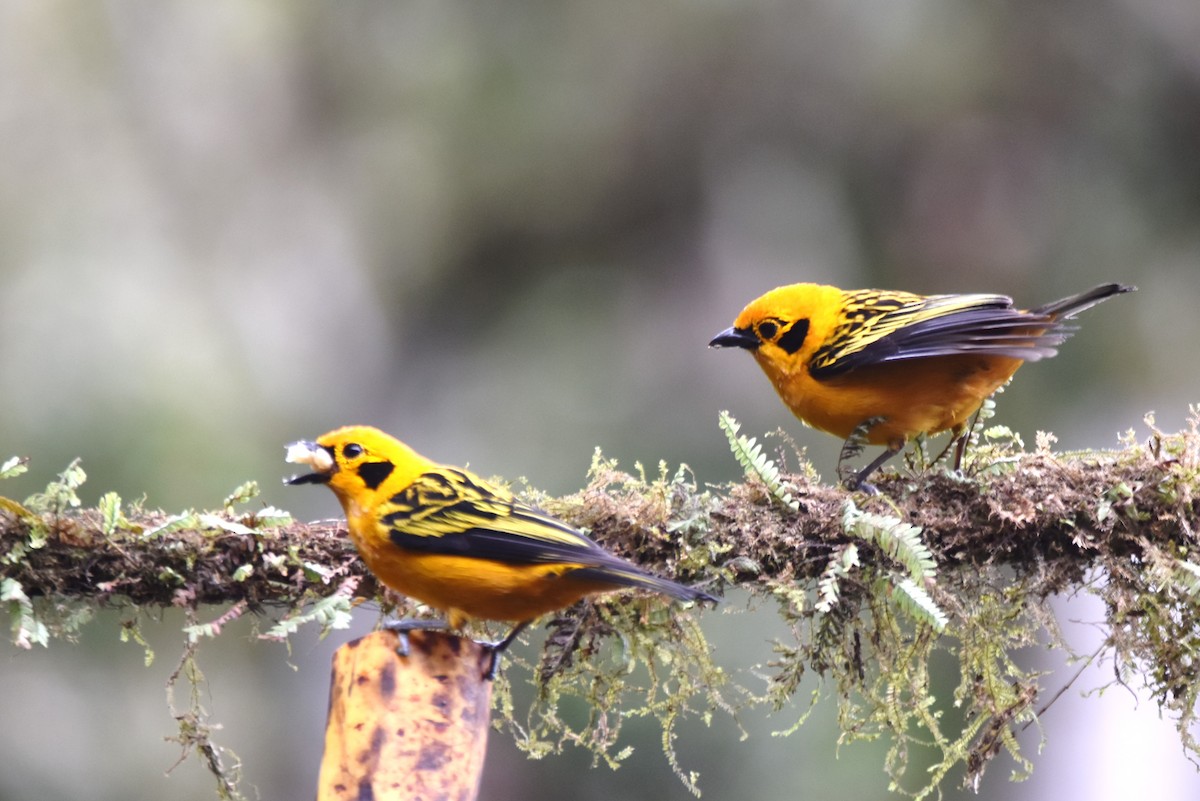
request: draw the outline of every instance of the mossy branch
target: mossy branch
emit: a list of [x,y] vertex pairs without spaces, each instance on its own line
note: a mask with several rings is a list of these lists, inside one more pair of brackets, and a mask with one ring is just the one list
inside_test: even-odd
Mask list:
[[[818,481],[810,468],[787,474],[737,440],[735,422],[722,422],[746,469],[771,478],[770,487],[757,478],[715,490],[701,488],[686,469],[631,476],[597,455],[587,488],[561,499],[527,493],[530,499],[647,568],[719,592],[734,586],[776,600],[795,640],[775,643],[752,676],[727,676],[696,625],[699,613],[627,593],[582,603],[553,619],[540,664],[514,664],[531,672],[540,691],[533,710],[519,721],[507,690],[512,670],[497,684],[498,708],[521,744],[536,755],[580,743],[614,765],[627,755],[617,747],[621,717],[640,714],[660,719],[671,764],[692,788],[696,778],[673,761],[673,726],[680,716],[761,703],[784,707],[807,675],[821,677],[839,705],[844,741],[888,735],[893,744],[886,767],[897,789],[926,796],[958,765],[968,783],[977,782],[989,761],[1003,750],[1028,771],[1013,734],[1036,718],[1041,676],[1017,662],[1016,651],[1029,645],[1064,647],[1047,600],[1058,593],[1091,592],[1106,602],[1107,650],[1125,680],[1137,675],[1177,722],[1184,745],[1195,758],[1200,750],[1189,732],[1200,696],[1200,640],[1193,622],[1200,618],[1200,438],[1195,413],[1186,431],[1168,435],[1154,429],[1145,444],[1128,437],[1123,451],[1054,455],[1041,435],[1037,452],[1025,453],[1004,433],[986,436],[961,476],[922,466],[879,477],[880,496],[853,495]],[[128,507],[109,494],[96,509],[81,508],[75,493],[83,474],[74,464],[44,492],[22,503],[0,498],[0,598],[10,609],[14,642],[25,647],[74,632],[90,608],[113,603],[127,608],[225,606],[229,611],[187,629],[192,640],[217,633],[227,616],[263,610],[280,619],[268,635],[283,637],[309,619],[331,629],[345,624],[352,596],[378,594],[336,521],[302,525],[274,509],[251,509],[254,486],[243,485],[216,512],[172,514]],[[934,697],[927,665],[937,649],[953,655],[961,676],[952,697]],[[586,697],[597,713],[574,730],[554,713],[561,695]],[[908,759],[919,750],[929,755],[930,779],[906,790]],[[624,716],[606,715],[617,703],[635,707]],[[20,468],[12,461],[0,466],[0,476]]]

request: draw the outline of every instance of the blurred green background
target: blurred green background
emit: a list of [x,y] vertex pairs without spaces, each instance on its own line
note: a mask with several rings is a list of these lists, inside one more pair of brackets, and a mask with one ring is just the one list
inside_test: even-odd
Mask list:
[[[1142,288],[1088,313],[1057,359],[1026,367],[999,402],[999,419],[1032,440],[1036,429],[1055,431],[1061,448],[1108,447],[1152,409],[1164,429],[1180,428],[1197,393],[1200,274],[1200,4],[1186,0],[1087,0],[960,3],[943,0],[742,0],[462,3],[175,2],[0,0],[0,455],[30,455],[31,472],[1,488],[15,498],[33,493],[78,455],[90,475],[86,503],[108,490],[170,510],[215,505],[241,481],[259,479],[266,501],[310,519],[338,511],[331,494],[281,487],[283,443],[349,422],[373,422],[433,457],[564,494],[581,486],[595,446],[625,465],[688,462],[703,483],[739,478],[716,419],[728,407],[751,434],[787,428],[828,479],[839,444],[796,423],[748,356],[704,347],[750,299],[777,285],[802,280],[936,292],[999,291],[1031,306],[1113,279]],[[177,754],[162,688],[183,644],[176,613],[146,627],[158,659],[146,670],[140,647],[120,644],[115,614],[89,625],[80,644],[0,654],[0,798],[211,799],[212,783],[194,759],[163,778]],[[312,796],[322,741],[330,653],[354,633],[299,637],[290,654],[239,625],[200,652],[219,741],[243,757],[247,792],[266,801]],[[1113,675],[1111,664],[1087,673],[1045,716],[1048,744],[1029,783],[1009,784],[1007,759],[989,768],[980,799],[1197,797],[1200,780],[1152,702],[1121,692],[1078,698]],[[888,798],[880,745],[836,747],[835,707],[827,699],[796,736],[779,738],[808,702],[789,710],[745,716],[746,741],[728,719],[686,727],[677,745],[684,769],[700,769],[705,798]],[[531,763],[496,735],[483,781],[489,800],[537,797],[685,799],[660,752],[654,726],[629,724],[636,752],[618,772],[591,768],[581,752]],[[769,606],[748,615],[739,595],[704,619],[723,665],[765,662],[780,626]],[[1082,597],[1064,605],[1069,637],[1090,652],[1101,612]],[[1051,653],[1030,653],[1054,689],[1070,676]],[[355,623],[362,633],[377,619],[364,608]]]

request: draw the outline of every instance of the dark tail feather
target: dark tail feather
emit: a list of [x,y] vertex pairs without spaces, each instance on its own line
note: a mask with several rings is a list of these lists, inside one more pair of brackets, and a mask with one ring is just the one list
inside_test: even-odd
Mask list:
[[1067,319],[1115,295],[1135,291],[1137,287],[1115,283],[1101,285],[1081,293],[1045,305],[1032,310],[1032,314],[1045,315],[1060,319]]
[[716,598],[700,590],[643,572],[632,566],[587,567],[572,571],[571,576],[583,579],[597,580],[610,583],[616,586],[623,586],[647,589],[670,596],[681,601],[706,602],[718,603]]

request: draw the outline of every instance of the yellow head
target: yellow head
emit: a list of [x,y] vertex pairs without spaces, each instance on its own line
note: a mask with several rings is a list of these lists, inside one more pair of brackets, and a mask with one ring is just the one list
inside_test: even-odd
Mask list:
[[837,324],[842,305],[842,291],[836,287],[806,283],[778,287],[749,303],[738,316],[733,326],[720,333],[709,342],[710,347],[738,347],[750,351],[766,372],[773,377],[792,374],[802,369]]
[[349,513],[349,504],[353,502],[366,506],[371,504],[375,493],[386,480],[392,493],[407,486],[419,475],[434,467],[433,463],[390,435],[370,426],[345,426],[322,435],[315,441],[298,441],[287,446],[286,461],[310,466],[314,472],[289,478],[286,484],[324,483],[332,489]]

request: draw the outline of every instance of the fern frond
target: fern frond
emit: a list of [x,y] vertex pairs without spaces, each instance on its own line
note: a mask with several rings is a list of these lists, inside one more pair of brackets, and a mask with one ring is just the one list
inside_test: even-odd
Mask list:
[[846,534],[877,544],[891,558],[903,565],[911,578],[917,583],[936,576],[936,563],[931,553],[920,537],[921,527],[910,524],[899,518],[870,513],[859,510],[853,501],[847,501],[843,516],[843,529]]
[[1195,595],[1200,593],[1200,565],[1187,560],[1176,560],[1172,577],[1176,583],[1189,595]]
[[907,572],[906,576],[891,576],[891,582],[898,605],[916,620],[927,623],[940,633],[945,628],[948,619],[922,585],[936,576],[936,563],[931,553],[920,537],[921,528],[907,523],[902,519],[860,511],[852,501],[847,501],[843,515],[843,529],[846,534],[876,544],[892,559],[904,567]]
[[944,612],[938,607],[926,590],[906,575],[893,582],[893,586],[896,591],[895,597],[899,606],[916,619],[926,623],[938,632],[943,631],[947,625],[948,619]]
[[120,496],[115,492],[107,492],[99,499],[98,506],[101,516],[101,530],[106,536],[114,533],[122,520]]
[[777,466],[762,451],[762,447],[753,437],[747,438],[739,435],[740,425],[727,411],[721,411],[719,418],[719,425],[726,435],[732,452],[745,472],[747,476],[759,479],[767,488],[772,497],[792,511],[799,511],[799,505],[788,489]]
[[11,620],[12,640],[15,645],[25,649],[30,649],[34,643],[48,648],[50,636],[49,629],[37,616],[32,602],[19,582],[11,578],[2,578],[0,582],[0,602],[7,606]]
[[839,582],[850,570],[859,565],[857,544],[851,543],[845,546],[830,559],[818,582],[818,591],[819,599],[815,606],[816,611],[824,613],[830,611],[836,604],[840,596]]
[[311,605],[307,611],[289,615],[280,620],[268,631],[260,636],[264,639],[284,641],[288,636],[298,631],[301,626],[310,623],[319,623],[321,627],[319,636],[323,639],[331,630],[348,628],[351,622],[352,600],[350,593],[354,588],[344,583],[335,594],[320,599]]

